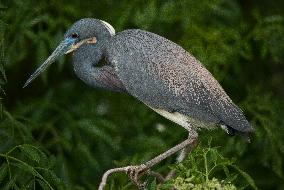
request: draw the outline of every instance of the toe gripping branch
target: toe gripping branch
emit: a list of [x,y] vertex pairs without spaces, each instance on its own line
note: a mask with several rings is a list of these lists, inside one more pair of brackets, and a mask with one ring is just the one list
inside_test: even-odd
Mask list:
[[[183,150],[182,155],[185,150],[188,154],[197,144],[197,141],[198,137],[197,133],[194,131],[189,131],[189,135],[187,139],[179,144],[159,155],[143,164],[139,165],[129,166],[111,169],[105,172],[103,176],[100,184],[98,190],[103,190],[106,184],[108,176],[112,174],[112,173],[121,172],[125,172],[129,177],[134,184],[140,189],[145,189],[146,183],[147,182],[142,182],[140,181],[140,177],[146,174],[156,176],[160,181],[164,181],[165,179],[159,174],[150,170],[150,168],[159,163],[168,157],[181,150]],[[178,162],[181,162],[180,158],[178,158]],[[183,160],[185,156],[183,156],[182,160]]]

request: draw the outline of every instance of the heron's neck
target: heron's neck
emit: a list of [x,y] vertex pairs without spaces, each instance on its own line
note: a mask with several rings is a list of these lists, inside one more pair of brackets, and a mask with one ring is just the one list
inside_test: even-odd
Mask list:
[[98,48],[94,48],[89,45],[85,45],[87,46],[81,47],[74,53],[73,58],[73,62],[74,70],[77,76],[83,81],[87,84],[93,87],[98,87],[114,91],[124,91],[124,88],[121,82],[116,75],[114,69],[108,66],[99,67],[95,67],[98,63],[104,56],[104,51],[103,47]]

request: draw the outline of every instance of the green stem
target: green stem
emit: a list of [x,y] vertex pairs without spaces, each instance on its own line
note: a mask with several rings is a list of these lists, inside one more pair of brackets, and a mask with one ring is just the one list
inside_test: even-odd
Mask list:
[[207,151],[203,156],[204,158],[204,160],[205,164],[204,162],[205,166],[206,180],[207,183],[209,180],[208,176],[208,172],[207,159]]

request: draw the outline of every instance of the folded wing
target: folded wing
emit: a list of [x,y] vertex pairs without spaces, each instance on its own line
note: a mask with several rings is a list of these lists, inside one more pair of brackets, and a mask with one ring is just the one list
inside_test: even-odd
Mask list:
[[126,30],[113,37],[111,41],[112,45],[106,51],[109,63],[112,64],[116,71],[118,76],[129,93],[141,101],[154,108],[166,110],[170,112],[178,112],[199,120],[206,122],[226,125],[240,132],[249,132],[253,130],[240,109],[234,104],[216,80],[202,64],[186,51],[176,44],[162,37],[152,33],[140,30]]

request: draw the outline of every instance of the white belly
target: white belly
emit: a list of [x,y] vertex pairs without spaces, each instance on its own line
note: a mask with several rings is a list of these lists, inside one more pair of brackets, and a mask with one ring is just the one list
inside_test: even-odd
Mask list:
[[178,112],[174,112],[172,113],[162,109],[158,109],[154,108],[151,107],[146,104],[146,105],[159,114],[164,117],[172,121],[181,126],[187,130],[190,131],[191,129],[195,129],[202,128],[212,129],[216,127],[216,124],[212,123],[206,123],[196,119],[190,118],[189,116],[182,114]]
[[162,109],[156,109],[149,106],[149,107],[162,116],[174,122],[183,127],[187,130],[190,130],[191,126],[189,122],[188,117],[184,115],[177,112],[171,113]]

